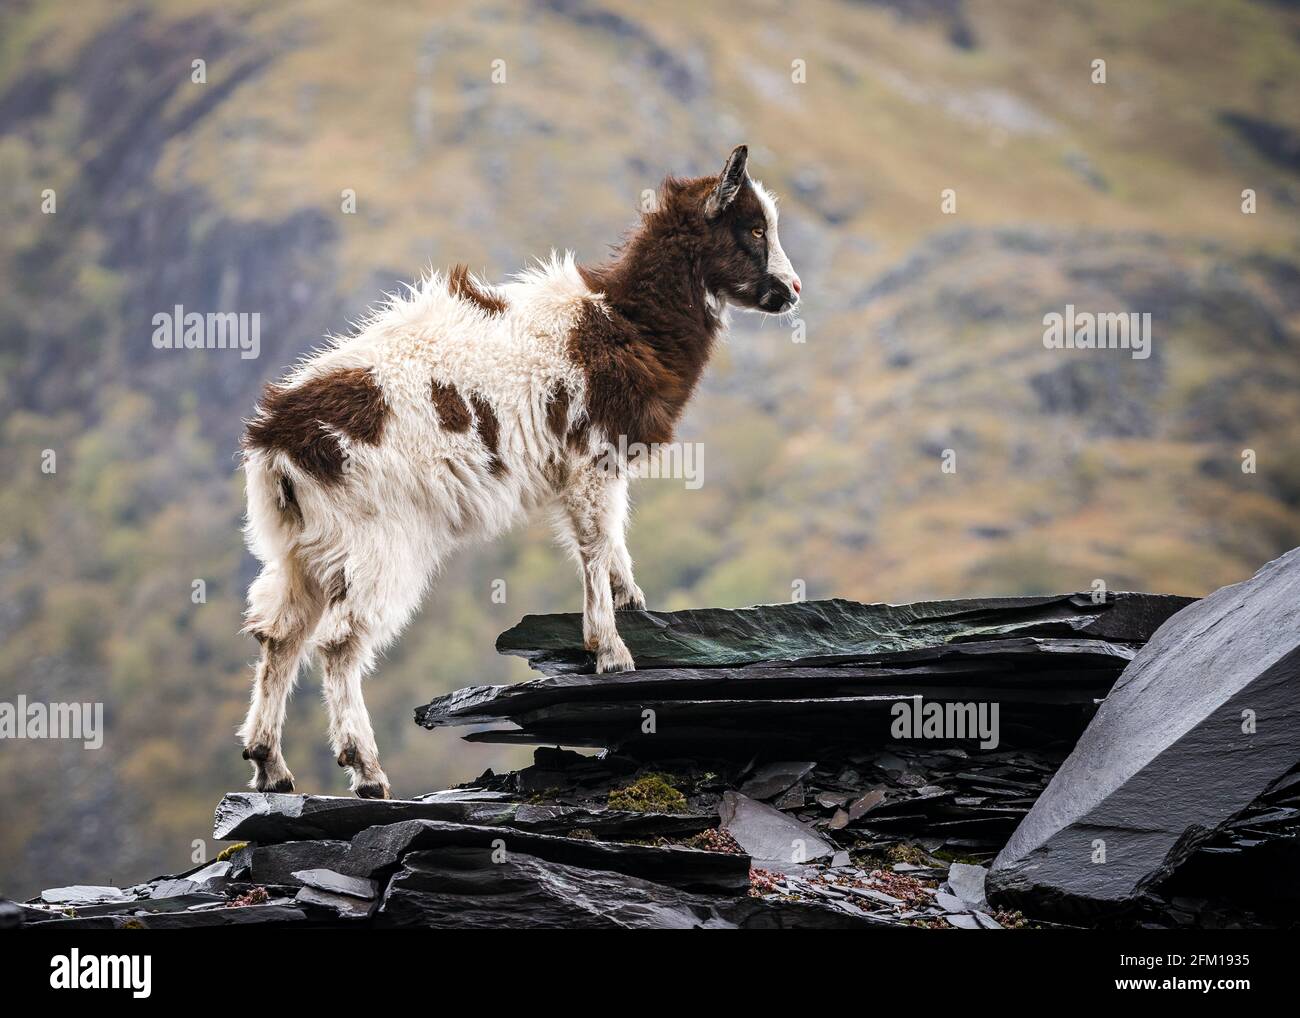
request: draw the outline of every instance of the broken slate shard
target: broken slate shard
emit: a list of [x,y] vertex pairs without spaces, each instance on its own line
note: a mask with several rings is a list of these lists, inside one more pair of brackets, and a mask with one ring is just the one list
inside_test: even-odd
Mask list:
[[1162,626],[1125,671],[1072,752],[995,861],[988,882],[990,899],[1042,915],[1121,910],[1135,904],[1144,891],[1172,873],[1200,845],[1233,821],[1293,770],[1300,758],[1300,548],[1265,565],[1248,581],[1221,589],[1177,614]]
[[781,811],[734,791],[727,791],[723,796],[720,808],[721,829],[729,833],[752,859],[755,866],[776,872],[799,871],[805,863],[834,855],[835,848],[816,834],[815,830],[791,818]]

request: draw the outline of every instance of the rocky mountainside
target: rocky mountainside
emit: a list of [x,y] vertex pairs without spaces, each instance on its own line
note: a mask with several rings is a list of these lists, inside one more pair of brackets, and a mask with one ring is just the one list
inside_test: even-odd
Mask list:
[[[597,260],[666,172],[711,173],[733,143],[748,141],[756,174],[782,195],[782,239],[805,281],[804,332],[742,318],[715,362],[680,437],[704,446],[704,485],[640,484],[631,543],[642,586],[659,609],[831,597],[896,601],[1108,587],[1205,594],[1300,541],[1297,162],[1300,13],[1282,3],[1107,2],[1083,7],[983,1],[833,0],[791,6],[548,0],[517,4],[394,5],[382,15],[330,1],[43,4],[13,0],[0,11],[0,474],[0,699],[105,703],[107,734],[101,751],[52,742],[5,748],[0,890],[20,897],[72,874],[180,869],[214,792],[244,780],[235,740],[254,646],[236,635],[252,563],[241,547],[236,438],[260,386],[402,279],[461,260],[497,279],[557,246]],[[368,689],[390,777],[407,792],[461,779],[465,760],[507,771],[527,761],[516,749],[423,735],[407,723],[408,705],[468,684],[518,680],[524,666],[492,656],[492,638],[521,615],[576,609],[581,593],[570,569],[539,526],[451,566],[431,603]],[[1153,314],[1151,357],[1044,349],[1042,316],[1065,308]],[[261,314],[260,357],[153,348],[151,316],[174,307]],[[341,791],[337,770],[308,734],[324,724],[311,696],[295,702],[288,749],[305,787]],[[1108,61],[1104,86],[1089,79],[1096,58]],[[1243,215],[1242,190],[1255,191],[1258,211]]]

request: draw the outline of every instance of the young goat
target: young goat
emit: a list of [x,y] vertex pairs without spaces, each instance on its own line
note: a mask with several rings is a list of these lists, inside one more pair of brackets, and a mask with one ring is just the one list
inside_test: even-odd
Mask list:
[[380,651],[397,636],[419,604],[439,564],[463,541],[497,535],[530,510],[549,505],[582,570],[584,639],[601,674],[635,667],[615,624],[615,610],[644,608],[625,543],[627,471],[609,468],[607,450],[668,441],[704,369],[729,304],[776,314],[796,306],[801,284],[778,241],[776,201],[746,174],[747,149],[733,150],[719,177],[666,180],[658,210],[648,213],[611,263],[597,268],[576,265],[570,253],[524,272],[508,285],[491,288],[460,267],[432,276],[372,314],[355,333],[305,360],[281,383],[268,385],[244,438],[248,545],[264,567],[250,589],[246,628],[261,644],[250,708],[240,732],[258,791],[289,792],[295,786],[280,749],[285,707],[303,655],[313,651],[321,661],[332,749],[359,797],[390,796],[360,684]]

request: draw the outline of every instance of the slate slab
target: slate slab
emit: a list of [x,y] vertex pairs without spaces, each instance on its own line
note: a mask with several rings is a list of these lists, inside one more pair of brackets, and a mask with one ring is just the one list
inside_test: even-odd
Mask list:
[[293,841],[262,845],[256,844],[248,845],[236,852],[231,860],[233,878],[255,884],[270,885],[294,884],[298,882],[293,875],[296,871],[315,868],[337,869],[345,864],[350,848],[349,842],[335,839],[324,839],[312,841]]
[[378,893],[378,884],[374,880],[350,876],[325,868],[296,871],[292,876],[299,882],[308,887],[335,895],[341,895],[364,900],[374,899]]
[[695,893],[628,874],[539,859],[524,853],[513,854],[498,864],[476,849],[452,847],[433,851],[407,852],[386,890],[375,924],[437,928],[530,929],[731,929],[864,928],[893,925],[861,912],[817,903],[745,896],[731,898]]
[[809,861],[833,856],[836,848],[822,838],[813,830],[774,808],[735,791],[724,792],[720,806],[721,828],[728,832],[753,860],[753,866],[778,872],[799,871]]
[[295,903],[308,909],[312,908],[326,910],[335,917],[345,920],[363,920],[369,918],[377,906],[377,901],[373,898],[365,899],[352,895],[336,893],[313,886],[304,886],[298,890],[294,899]]
[[[1119,642],[1142,642],[1168,617],[1191,601],[1187,597],[1113,592],[1099,605],[1087,594],[945,600],[902,605],[864,604],[838,598],[735,609],[695,609],[677,612],[620,612],[618,629],[640,669],[671,667],[715,667],[843,654],[878,654],[930,647],[956,639],[994,639],[1006,636],[1091,636]],[[583,649],[580,614],[529,615],[497,640],[498,652],[526,657],[532,666],[548,674],[591,670],[591,655]]]
[[216,809],[214,821],[214,839],[269,843],[299,840],[346,839],[371,826],[415,819],[425,819],[477,824],[498,822],[510,816],[514,808],[512,803],[468,801],[377,800],[345,797],[246,792],[226,793]]
[[748,892],[750,860],[746,855],[703,851],[677,846],[652,846],[560,837],[501,828],[470,826],[437,821],[415,820],[371,828],[354,837],[345,872],[356,875],[383,876],[410,851],[440,848],[466,848],[499,860],[520,852],[548,861],[636,876],[688,890],[735,895]]
[[41,892],[39,900],[47,904],[76,907],[86,905],[131,900],[132,896],[117,887],[98,885],[73,885],[48,889]]
[[740,791],[744,794],[757,799],[771,799],[790,789],[816,767],[816,761],[779,761],[760,765],[742,785]]
[[947,880],[953,894],[963,901],[968,909],[986,911],[989,907],[985,892],[985,886],[988,870],[983,866],[960,863],[953,863],[949,870]]
[[1247,581],[1217,591],[1166,621],[1126,670],[1072,752],[994,862],[988,881],[990,900],[1023,908],[1029,914],[1050,915],[1116,911],[1131,907],[1145,890],[1175,870],[1198,846],[1240,814],[1300,761],[1300,548],[1266,565]]

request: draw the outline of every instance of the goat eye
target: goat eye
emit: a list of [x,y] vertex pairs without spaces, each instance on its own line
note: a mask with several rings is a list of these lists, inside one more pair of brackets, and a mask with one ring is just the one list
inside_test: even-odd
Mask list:
[[762,239],[765,234],[765,230],[760,227],[756,227],[751,230],[752,235],[757,239]]

